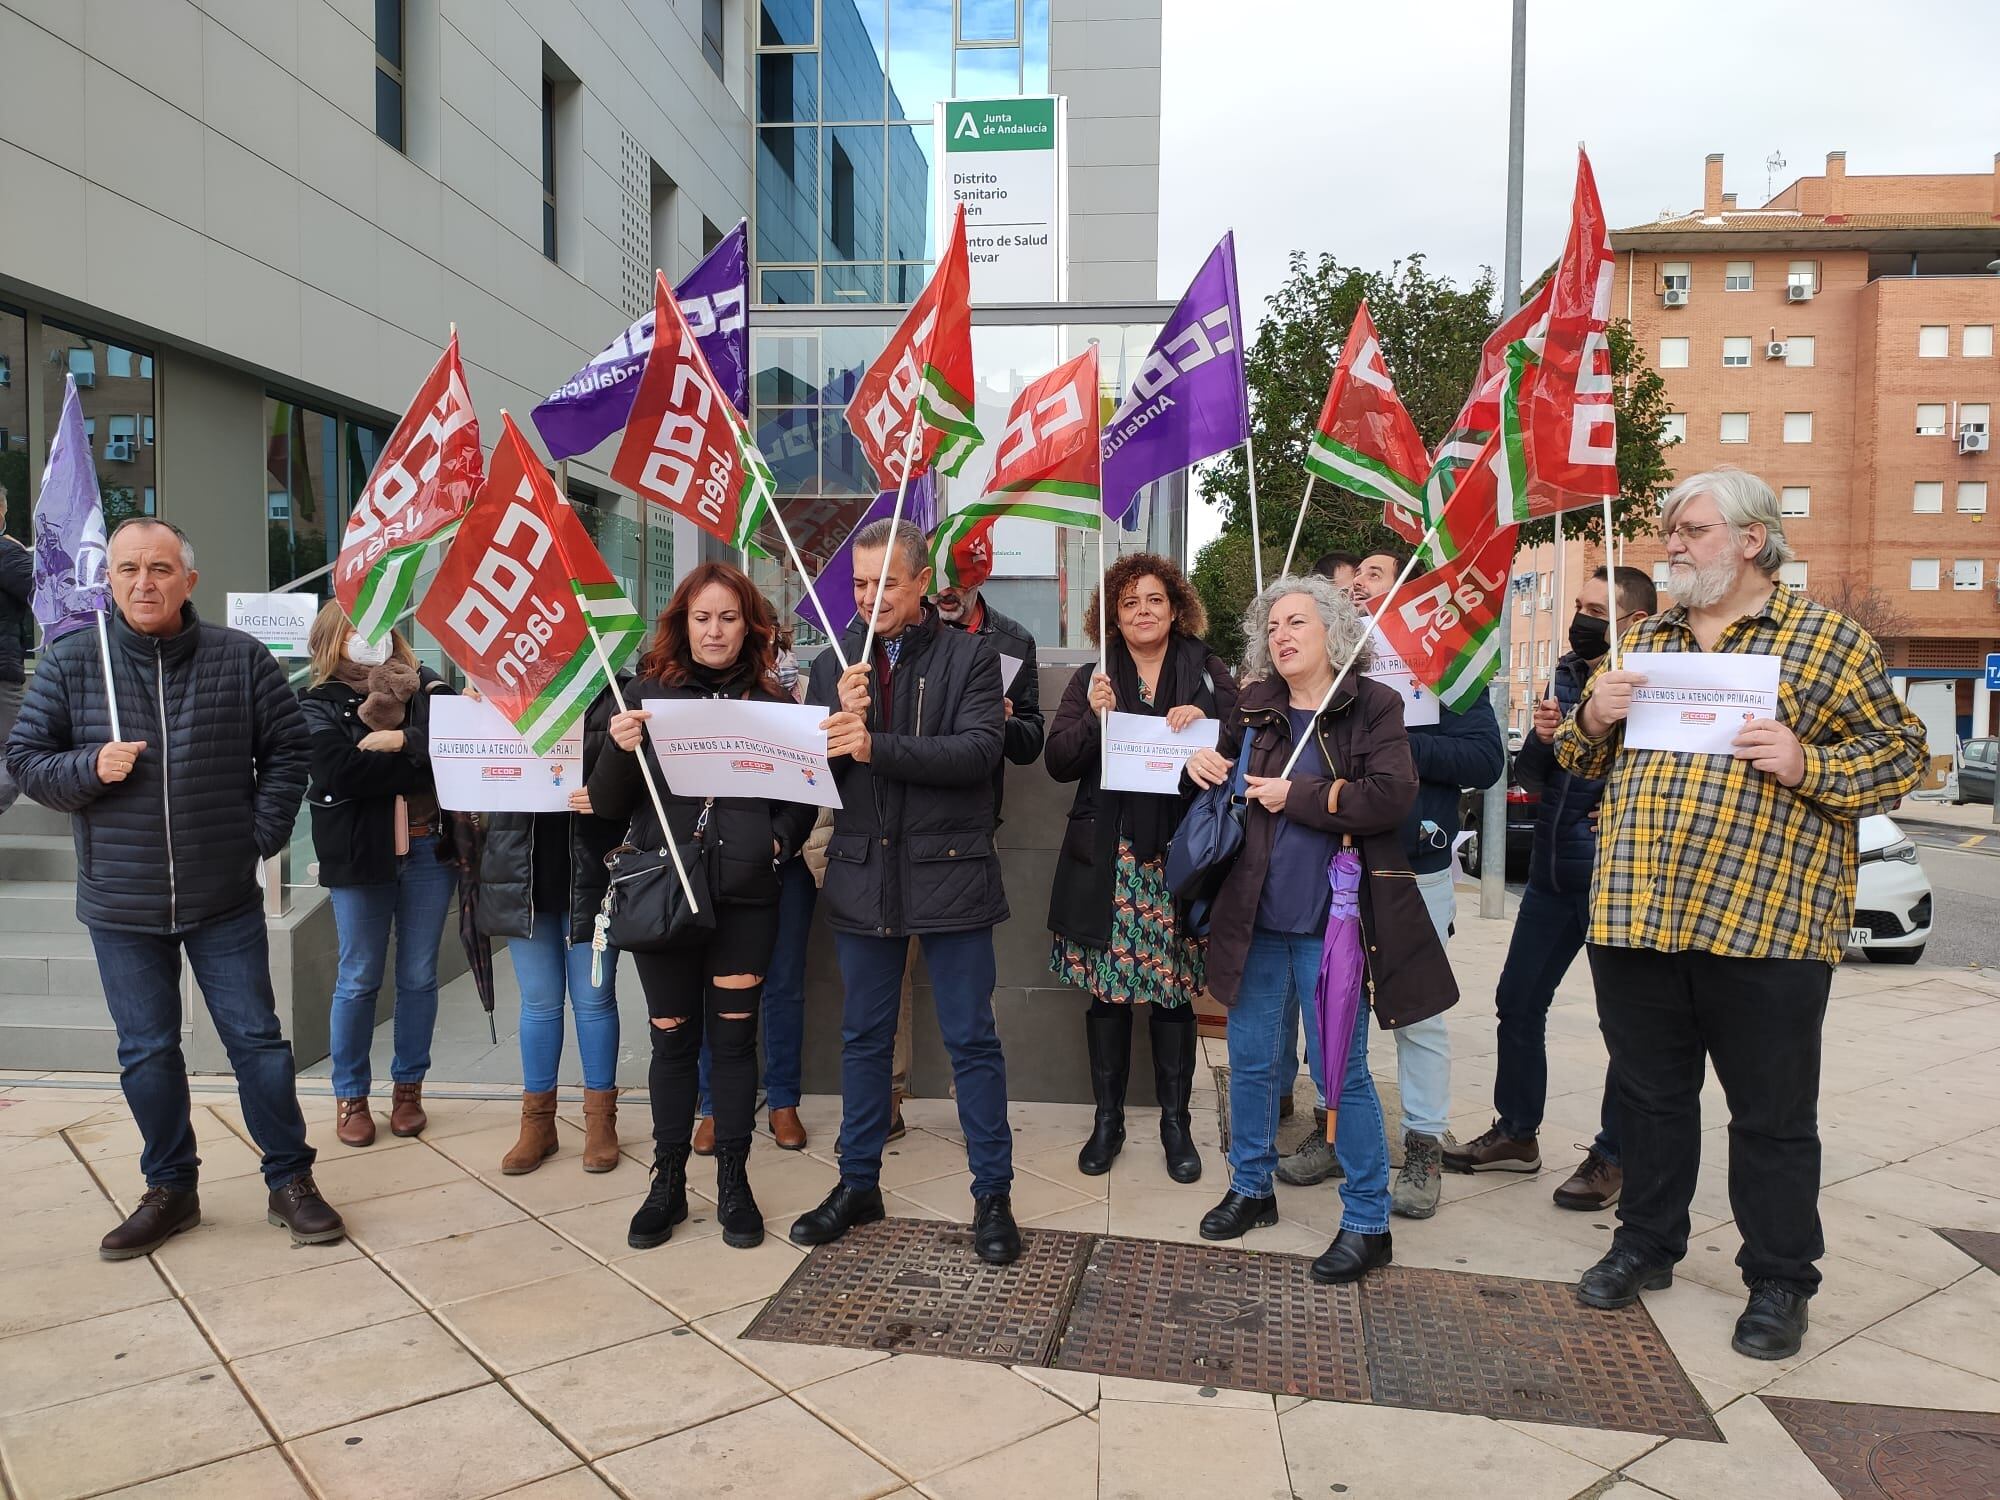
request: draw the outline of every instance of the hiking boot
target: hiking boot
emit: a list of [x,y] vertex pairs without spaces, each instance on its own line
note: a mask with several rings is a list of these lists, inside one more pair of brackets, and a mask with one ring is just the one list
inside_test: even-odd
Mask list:
[[342,1218],[322,1197],[309,1173],[303,1173],[269,1193],[267,1218],[272,1225],[289,1229],[294,1245],[322,1244],[340,1240],[346,1232]]
[[421,1101],[422,1083],[398,1083],[393,1086],[390,1126],[392,1134],[398,1137],[414,1137],[427,1127],[428,1120]]
[[1452,1146],[1442,1152],[1442,1165],[1447,1170],[1466,1174],[1493,1171],[1532,1173],[1540,1171],[1541,1163],[1537,1139],[1533,1134],[1521,1138],[1510,1134],[1496,1121],[1493,1126],[1470,1142]]
[[1291,1186],[1312,1186],[1343,1175],[1333,1144],[1326,1139],[1326,1110],[1315,1109],[1315,1130],[1303,1139],[1295,1151],[1281,1160],[1276,1169],[1277,1179]]
[[657,1148],[648,1193],[631,1221],[628,1230],[628,1246],[638,1251],[653,1248],[670,1240],[673,1226],[687,1219],[686,1166],[689,1150],[687,1146]]
[[197,1190],[192,1187],[181,1189],[154,1185],[145,1190],[133,1212],[100,1240],[100,1258],[112,1261],[131,1259],[149,1254],[177,1233],[195,1227],[200,1221],[200,1208]]
[[376,1138],[376,1126],[370,1111],[368,1099],[365,1095],[357,1098],[336,1100],[337,1121],[336,1128],[337,1139],[344,1145],[357,1148],[371,1146]]
[[722,1228],[725,1243],[734,1248],[749,1249],[761,1244],[765,1231],[764,1219],[753,1196],[747,1175],[748,1142],[718,1143],[716,1154],[717,1174],[717,1221]]
[[1591,1212],[1609,1208],[1618,1202],[1622,1189],[1622,1166],[1608,1160],[1593,1145],[1573,1175],[1554,1191],[1553,1200],[1556,1206],[1569,1210]]
[[1439,1138],[1408,1131],[1404,1140],[1405,1161],[1394,1183],[1392,1194],[1392,1212],[1405,1217],[1423,1219],[1435,1215],[1441,1192],[1441,1167],[1444,1144]]
[[1808,1326],[1808,1297],[1782,1282],[1765,1279],[1752,1283],[1746,1308],[1735,1324],[1731,1347],[1738,1355],[1761,1360],[1785,1359],[1798,1353]]
[[523,1093],[520,1133],[515,1145],[502,1157],[501,1170],[504,1175],[522,1175],[536,1170],[543,1161],[559,1149],[555,1119],[557,1096],[554,1090]]

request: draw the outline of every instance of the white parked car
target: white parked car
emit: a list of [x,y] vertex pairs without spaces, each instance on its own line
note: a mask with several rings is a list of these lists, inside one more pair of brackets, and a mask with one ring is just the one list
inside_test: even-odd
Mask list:
[[1921,957],[1930,935],[1933,903],[1931,886],[1918,861],[1918,849],[1886,814],[1863,817],[1858,828],[1859,867],[1855,911],[1848,939],[1848,949],[1863,951],[1873,961],[1915,964]]

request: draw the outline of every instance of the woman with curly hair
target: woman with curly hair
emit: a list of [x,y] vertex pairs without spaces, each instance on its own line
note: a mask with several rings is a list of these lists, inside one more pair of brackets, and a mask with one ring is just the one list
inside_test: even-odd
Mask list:
[[[1182,930],[1164,875],[1164,856],[1189,799],[1181,795],[1106,791],[1100,784],[1102,714],[1111,711],[1162,717],[1176,733],[1202,718],[1226,718],[1236,703],[1236,684],[1227,667],[1201,640],[1207,621],[1199,598],[1179,568],[1164,557],[1144,553],[1122,556],[1105,575],[1106,672],[1089,663],[1072,676],[1048,736],[1044,762],[1054,779],[1078,783],[1054,879],[1048,924],[1054,935],[1051,970],[1091,997],[1084,1020],[1096,1114],[1093,1132],[1079,1153],[1078,1169],[1091,1176],[1106,1173],[1122,1147],[1134,1006],[1147,1005],[1161,1138],[1171,1176],[1192,1183],[1203,1169],[1190,1132],[1189,1106],[1197,1049],[1191,1001],[1203,986],[1203,942]],[[1094,645],[1099,609],[1095,597],[1084,615]]]

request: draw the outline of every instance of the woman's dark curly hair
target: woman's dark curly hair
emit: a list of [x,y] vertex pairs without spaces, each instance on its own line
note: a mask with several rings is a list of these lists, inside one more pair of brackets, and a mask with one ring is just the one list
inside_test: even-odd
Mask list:
[[[1123,555],[1108,567],[1105,582],[1108,626],[1115,637],[1118,633],[1117,603],[1139,579],[1149,576],[1158,578],[1165,591],[1173,611],[1172,630],[1193,639],[1203,636],[1207,626],[1206,611],[1197,593],[1178,566],[1164,556],[1150,553],[1135,553]],[[1092,645],[1098,645],[1098,595],[1093,591],[1084,614],[1085,635]]]
[[678,585],[661,615],[639,666],[640,675],[675,687],[688,682],[693,661],[689,644],[688,617],[694,598],[712,584],[719,584],[734,594],[747,628],[739,659],[753,670],[756,683],[773,680],[777,624],[773,608],[742,571],[726,563],[711,561],[698,565]]

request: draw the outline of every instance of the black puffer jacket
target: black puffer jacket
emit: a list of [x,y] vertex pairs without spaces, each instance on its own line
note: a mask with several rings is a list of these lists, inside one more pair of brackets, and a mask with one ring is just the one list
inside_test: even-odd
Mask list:
[[[534,913],[535,841],[539,815],[531,813],[484,814],[485,833],[478,872],[480,889],[476,912],[478,928],[491,937],[529,937]],[[567,813],[569,841],[569,942],[587,944],[610,877],[603,858],[623,840],[627,822],[602,816]],[[604,750],[610,746],[608,723],[617,706],[608,688],[589,705],[583,724],[583,774],[586,785]],[[629,679],[620,676],[621,687],[628,687]]]
[[78,866],[76,914],[88,926],[167,933],[237,914],[260,899],[256,863],[286,846],[307,780],[310,741],[297,701],[267,648],[245,633],[203,622],[188,604],[180,632],[170,637],[143,636],[114,613],[110,622],[111,650],[122,732],[147,744],[127,779],[107,787],[95,774],[96,753],[113,738],[96,631],[75,630],[46,650],[6,749],[8,768],[28,797],[72,816]]
[[[1515,759],[1516,774],[1527,787],[1540,789],[1528,883],[1548,893],[1588,893],[1592,881],[1597,835],[1587,819],[1603,797],[1604,782],[1570,773],[1556,761],[1552,749],[1529,730]],[[1560,657],[1551,678],[1551,689],[1565,716],[1574,713],[1594,664],[1570,652]]]
[[19,683],[24,681],[24,665],[27,643],[32,639],[31,608],[33,585],[32,553],[12,536],[0,535],[0,683]]
[[[1003,763],[996,766],[992,781],[996,825],[1001,820],[1006,772],[1004,762],[1032,766],[1043,754],[1046,726],[1039,695],[1039,673],[1036,644],[1023,625],[994,608],[982,598],[979,627],[965,632],[987,639],[1000,655],[1017,658],[1023,663],[1013,683],[1003,681]],[[1014,708],[1011,717],[1005,716],[1004,700],[1011,697]]]
[[[779,890],[777,866],[801,851],[819,810],[807,804],[756,798],[707,799],[676,796],[669,787],[649,737],[640,747],[651,768],[677,843],[690,839],[705,806],[710,812],[702,840],[709,888],[717,901],[751,905],[775,905]],[[614,742],[607,743],[585,783],[597,815],[630,828],[629,841],[642,849],[657,849],[664,843],[636,755],[619,749]],[[656,679],[640,678],[627,691],[627,703],[636,708],[646,699],[707,699],[725,696],[694,684],[668,685]],[[788,703],[792,700],[766,687],[727,695],[761,702]]]
[[[419,668],[420,687],[405,704],[404,747],[397,752],[361,751],[358,744],[371,730],[358,716],[366,695],[345,682],[332,678],[300,693],[301,706],[311,737],[311,774],[308,797],[319,884],[330,888],[393,883],[397,878],[394,811],[396,798],[435,793],[434,778],[429,758],[428,739],[431,694],[452,691],[436,673]],[[437,856],[448,859],[450,842],[439,817]]]
[[[994,838],[992,798],[972,793],[987,786],[1002,757],[1003,714],[999,656],[989,639],[943,627],[934,609],[926,606],[924,617],[903,631],[900,659],[887,684],[890,712],[885,720],[882,690],[873,694],[869,717],[873,737],[869,764],[839,757],[832,766],[844,807],[835,813],[821,903],[835,931],[889,936],[972,930],[995,925],[1009,915]],[[807,700],[837,713],[840,662],[828,649],[814,660]],[[859,653],[865,631],[858,622],[847,631],[843,645],[851,661]],[[878,642],[874,665],[879,675],[885,658]]]

